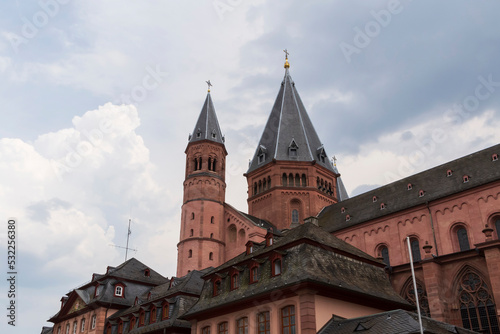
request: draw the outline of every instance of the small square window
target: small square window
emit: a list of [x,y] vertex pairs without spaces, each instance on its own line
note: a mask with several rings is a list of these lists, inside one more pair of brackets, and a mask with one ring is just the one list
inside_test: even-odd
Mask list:
[[116,286],[115,289],[115,296],[121,297],[122,295],[123,297],[123,287],[121,286]]

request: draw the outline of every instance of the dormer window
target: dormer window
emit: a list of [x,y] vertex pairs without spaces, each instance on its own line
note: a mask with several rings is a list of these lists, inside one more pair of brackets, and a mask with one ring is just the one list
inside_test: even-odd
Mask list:
[[157,310],[155,306],[152,306],[150,313],[150,318],[149,322],[152,323],[156,322],[157,312],[156,312]]
[[464,175],[463,178],[463,183],[465,183],[469,182],[469,178],[470,179],[468,175]]
[[293,138],[289,146],[289,157],[294,158],[298,157],[297,156],[298,146],[294,139]]
[[260,145],[257,154],[258,160],[258,164],[262,164],[265,160],[266,159],[266,155],[267,149],[262,145]]
[[143,310],[141,310],[139,314],[139,321],[138,326],[140,327],[145,325],[145,311]]
[[281,257],[277,257],[279,258],[275,258],[272,262],[272,277],[281,275],[282,271],[282,261]]
[[348,214],[347,214],[345,219],[347,220],[345,221],[350,221],[351,220],[351,216]]
[[423,190],[419,190],[419,197],[423,197],[425,193]]
[[213,296],[216,296],[220,294],[221,290],[221,280],[222,279],[218,278],[214,280],[213,285]]
[[373,196],[372,200],[374,201],[372,202],[377,202],[377,196]]
[[382,210],[386,209],[386,204],[385,203],[381,203],[380,206],[380,210]]
[[248,241],[246,244],[246,253],[247,255],[253,253],[253,248],[254,246],[252,241]]
[[319,161],[325,163],[326,159],[326,153],[323,147],[324,146],[322,146],[317,149],[317,154]]
[[234,290],[238,288],[239,286],[238,275],[239,277],[238,273],[234,273],[231,277],[231,290]]
[[259,279],[259,268],[257,264],[254,264],[250,269],[250,284],[257,282]]
[[216,133],[215,128],[213,131],[212,129],[212,134],[211,134],[213,139],[217,138],[216,137]]
[[161,316],[162,320],[168,319],[169,317],[169,306],[168,302],[164,302],[162,305],[162,314]]
[[492,154],[492,158],[491,156],[492,161],[498,161],[498,155],[499,154],[496,153]]
[[342,207],[341,209],[341,213],[345,213],[345,207]]
[[146,277],[150,277],[150,269],[145,269],[144,272],[144,276]]
[[274,245],[273,244],[273,236],[272,232],[268,232],[268,234],[266,236],[266,247]]
[[124,286],[121,284],[119,284],[115,286],[114,295],[116,297],[124,297]]
[[202,130],[198,128],[196,133],[196,137],[199,138],[200,138],[202,133],[201,131]]
[[447,171],[447,177],[449,177],[453,175],[453,171],[450,169],[448,170]]
[[95,286],[94,297],[98,297],[99,295],[99,283]]
[[407,188],[407,190],[411,190],[412,188],[412,184],[410,183],[408,183]]

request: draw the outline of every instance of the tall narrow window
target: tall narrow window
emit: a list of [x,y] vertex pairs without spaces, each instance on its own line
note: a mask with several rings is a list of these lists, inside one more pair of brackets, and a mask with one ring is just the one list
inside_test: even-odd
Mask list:
[[117,333],[119,334],[123,334],[123,322],[121,319],[118,324],[118,328]]
[[256,265],[250,269],[250,283],[254,283],[258,281],[259,279],[258,270],[258,266]]
[[261,193],[262,191],[262,182],[263,181],[259,180],[258,185],[258,192]]
[[188,258],[192,258],[192,251],[191,248],[188,252]]
[[281,259],[278,258],[273,261],[272,274],[272,276],[277,276],[281,274],[282,268],[282,263]]
[[216,296],[220,294],[221,290],[221,281],[222,280],[218,279],[214,281],[213,286],[213,296]]
[[190,229],[190,237],[193,237],[194,233],[194,230],[192,229]]
[[283,186],[287,186],[287,175],[284,173],[283,172],[282,179],[282,184]]
[[268,180],[267,185],[267,189],[270,189],[271,187],[271,179],[269,175],[267,179]]
[[157,310],[155,306],[152,306],[150,313],[150,318],[149,322],[151,323],[155,323],[156,322],[157,314]]
[[468,239],[467,230],[464,228],[462,227],[457,230],[457,235],[460,251],[465,251],[470,249],[469,241]]
[[292,223],[298,223],[299,221],[299,214],[298,210],[294,209],[293,211],[292,209]]
[[95,329],[96,323],[96,315],[94,314],[91,319],[91,329]]
[[61,334],[61,326],[59,326],[57,332],[57,334]]
[[212,159],[210,156],[208,159],[208,170],[211,171],[212,169]]
[[463,327],[469,329],[483,333],[500,333],[499,323],[496,314],[496,308],[489,288],[482,278],[469,269],[460,279],[459,295],[460,309]]
[[231,276],[231,290],[237,289],[239,287],[238,274],[237,275],[236,273]]
[[380,251],[381,251],[381,255],[384,263],[388,266],[390,266],[389,253],[388,248],[385,246],[383,246]]
[[237,333],[240,334],[248,334],[248,318],[246,317],[244,317],[237,320]]
[[299,174],[296,174],[295,177],[295,186],[298,187],[300,186],[300,178]]
[[106,327],[105,334],[111,334],[112,328],[111,324],[109,322]]
[[74,321],[73,326],[73,334],[76,334],[77,332],[78,324],[77,326],[77,321]]
[[162,306],[162,314],[161,316],[162,320],[170,318],[169,317],[169,306],[168,302],[164,302]]
[[218,334],[228,334],[228,324],[227,322],[223,322],[218,325]]
[[141,327],[139,326],[144,326],[145,322],[145,311],[143,310],[141,310],[139,316],[139,321],[138,326]]
[[419,243],[418,239],[414,238],[410,239],[411,250],[412,252],[413,262],[420,261],[421,259],[421,255],[420,250]]
[[81,321],[81,332],[84,332],[85,330],[85,318],[82,318]]
[[256,182],[254,182],[254,195],[258,194],[258,187]]
[[288,185],[290,186],[294,186],[294,177],[292,173],[291,172],[288,176],[288,183],[289,181]]
[[216,161],[218,161],[214,158],[212,162],[212,171],[216,172]]
[[294,334],[296,333],[295,328],[295,307],[292,305],[286,307],[281,310],[281,333],[284,334]]
[[305,187],[307,186],[307,182],[306,175],[304,174],[302,174],[302,186]]
[[258,334],[270,334],[270,312],[262,312],[257,315],[258,320]]
[[70,334],[70,325],[69,322],[66,326],[66,333],[65,331],[66,334]]
[[266,178],[264,178],[263,183],[263,190],[264,192],[267,188],[267,182]]
[[210,252],[209,255],[209,260],[212,261],[213,259],[213,252]]
[[129,331],[135,328],[136,320],[135,316],[131,316],[129,323]]

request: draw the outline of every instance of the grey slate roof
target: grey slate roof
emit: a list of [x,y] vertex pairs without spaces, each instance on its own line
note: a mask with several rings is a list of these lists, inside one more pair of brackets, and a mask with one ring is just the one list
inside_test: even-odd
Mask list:
[[[367,334],[420,334],[420,329],[417,314],[408,311],[400,310],[395,310],[357,318],[339,320],[333,318],[318,331],[318,334],[350,334],[354,333]],[[472,334],[476,332],[458,327],[426,317],[422,317],[422,322],[425,334]]]
[[[319,225],[323,227],[330,232],[336,231],[377,218],[420,205],[461,192],[495,181],[500,181],[500,160],[492,161],[492,154],[500,154],[500,144],[491,147],[408,177],[329,206],[322,210],[319,216]],[[464,183],[463,178],[464,174],[469,177],[469,181]],[[419,190],[424,190],[424,196],[419,197]],[[452,176],[447,176],[447,170],[452,170]],[[385,203],[385,209],[380,208],[381,203]],[[346,215],[350,215],[350,220],[346,222]],[[372,200],[376,196],[376,203]],[[407,190],[410,183],[411,189]]]
[[[338,176],[337,178],[338,196],[338,202],[343,201],[349,198],[349,196],[341,178],[341,176]],[[340,174],[338,171],[336,166],[334,164],[333,169],[334,167],[334,172],[340,175]]]
[[[280,161],[314,161],[333,172],[333,167],[326,154],[324,162],[320,160],[318,154],[323,150],[323,146],[317,134],[302,102],[287,68],[280,89],[255,153],[247,172],[248,173],[270,162],[274,159]],[[296,157],[289,157],[289,147],[294,144],[297,146],[297,153]],[[259,164],[259,155],[262,149],[265,153],[265,160]]]
[[211,97],[210,93],[207,93],[207,96],[201,111],[197,122],[192,134],[190,134],[189,143],[204,140],[209,140],[217,143],[224,144],[224,138],[221,131],[215,111],[215,109]]
[[[250,254],[243,253],[211,271],[204,277],[206,281],[198,303],[186,313],[187,317],[221,308],[228,307],[235,303],[246,303],[251,299],[268,294],[275,290],[282,290],[304,283],[319,286],[321,293],[333,293],[337,296],[342,295],[350,298],[355,296],[363,300],[394,305],[401,308],[412,307],[394,291],[383,268],[384,264],[354,247],[328,233],[322,229],[310,223],[306,223],[291,230],[283,232],[284,236],[275,239],[272,245],[266,247],[264,242],[260,244],[254,243],[254,251]],[[283,256],[283,271],[280,276],[271,277],[271,263],[269,257],[277,252]],[[249,285],[249,262],[254,261],[259,262],[259,281]],[[229,271],[235,269],[240,272],[239,277],[240,281],[238,289],[230,291],[230,284]],[[213,296],[212,283],[211,279],[215,275],[222,277],[222,290],[219,295]]]

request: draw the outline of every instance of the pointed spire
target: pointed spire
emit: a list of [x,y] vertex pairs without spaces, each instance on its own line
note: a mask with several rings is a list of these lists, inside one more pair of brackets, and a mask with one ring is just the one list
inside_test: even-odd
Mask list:
[[[250,164],[248,173],[270,162],[274,159],[280,161],[315,161],[320,165],[331,171],[335,170],[325,151],[296,89],[293,81],[285,62],[285,75],[270,115],[254,156]],[[288,55],[286,48],[284,52]]]
[[212,85],[209,80],[207,81],[208,87],[208,91],[207,96],[201,111],[197,122],[192,134],[190,134],[189,139],[189,143],[204,140],[210,140],[217,143],[224,144],[224,137],[222,134],[218,121],[214,106],[211,97],[210,92],[210,88]]

